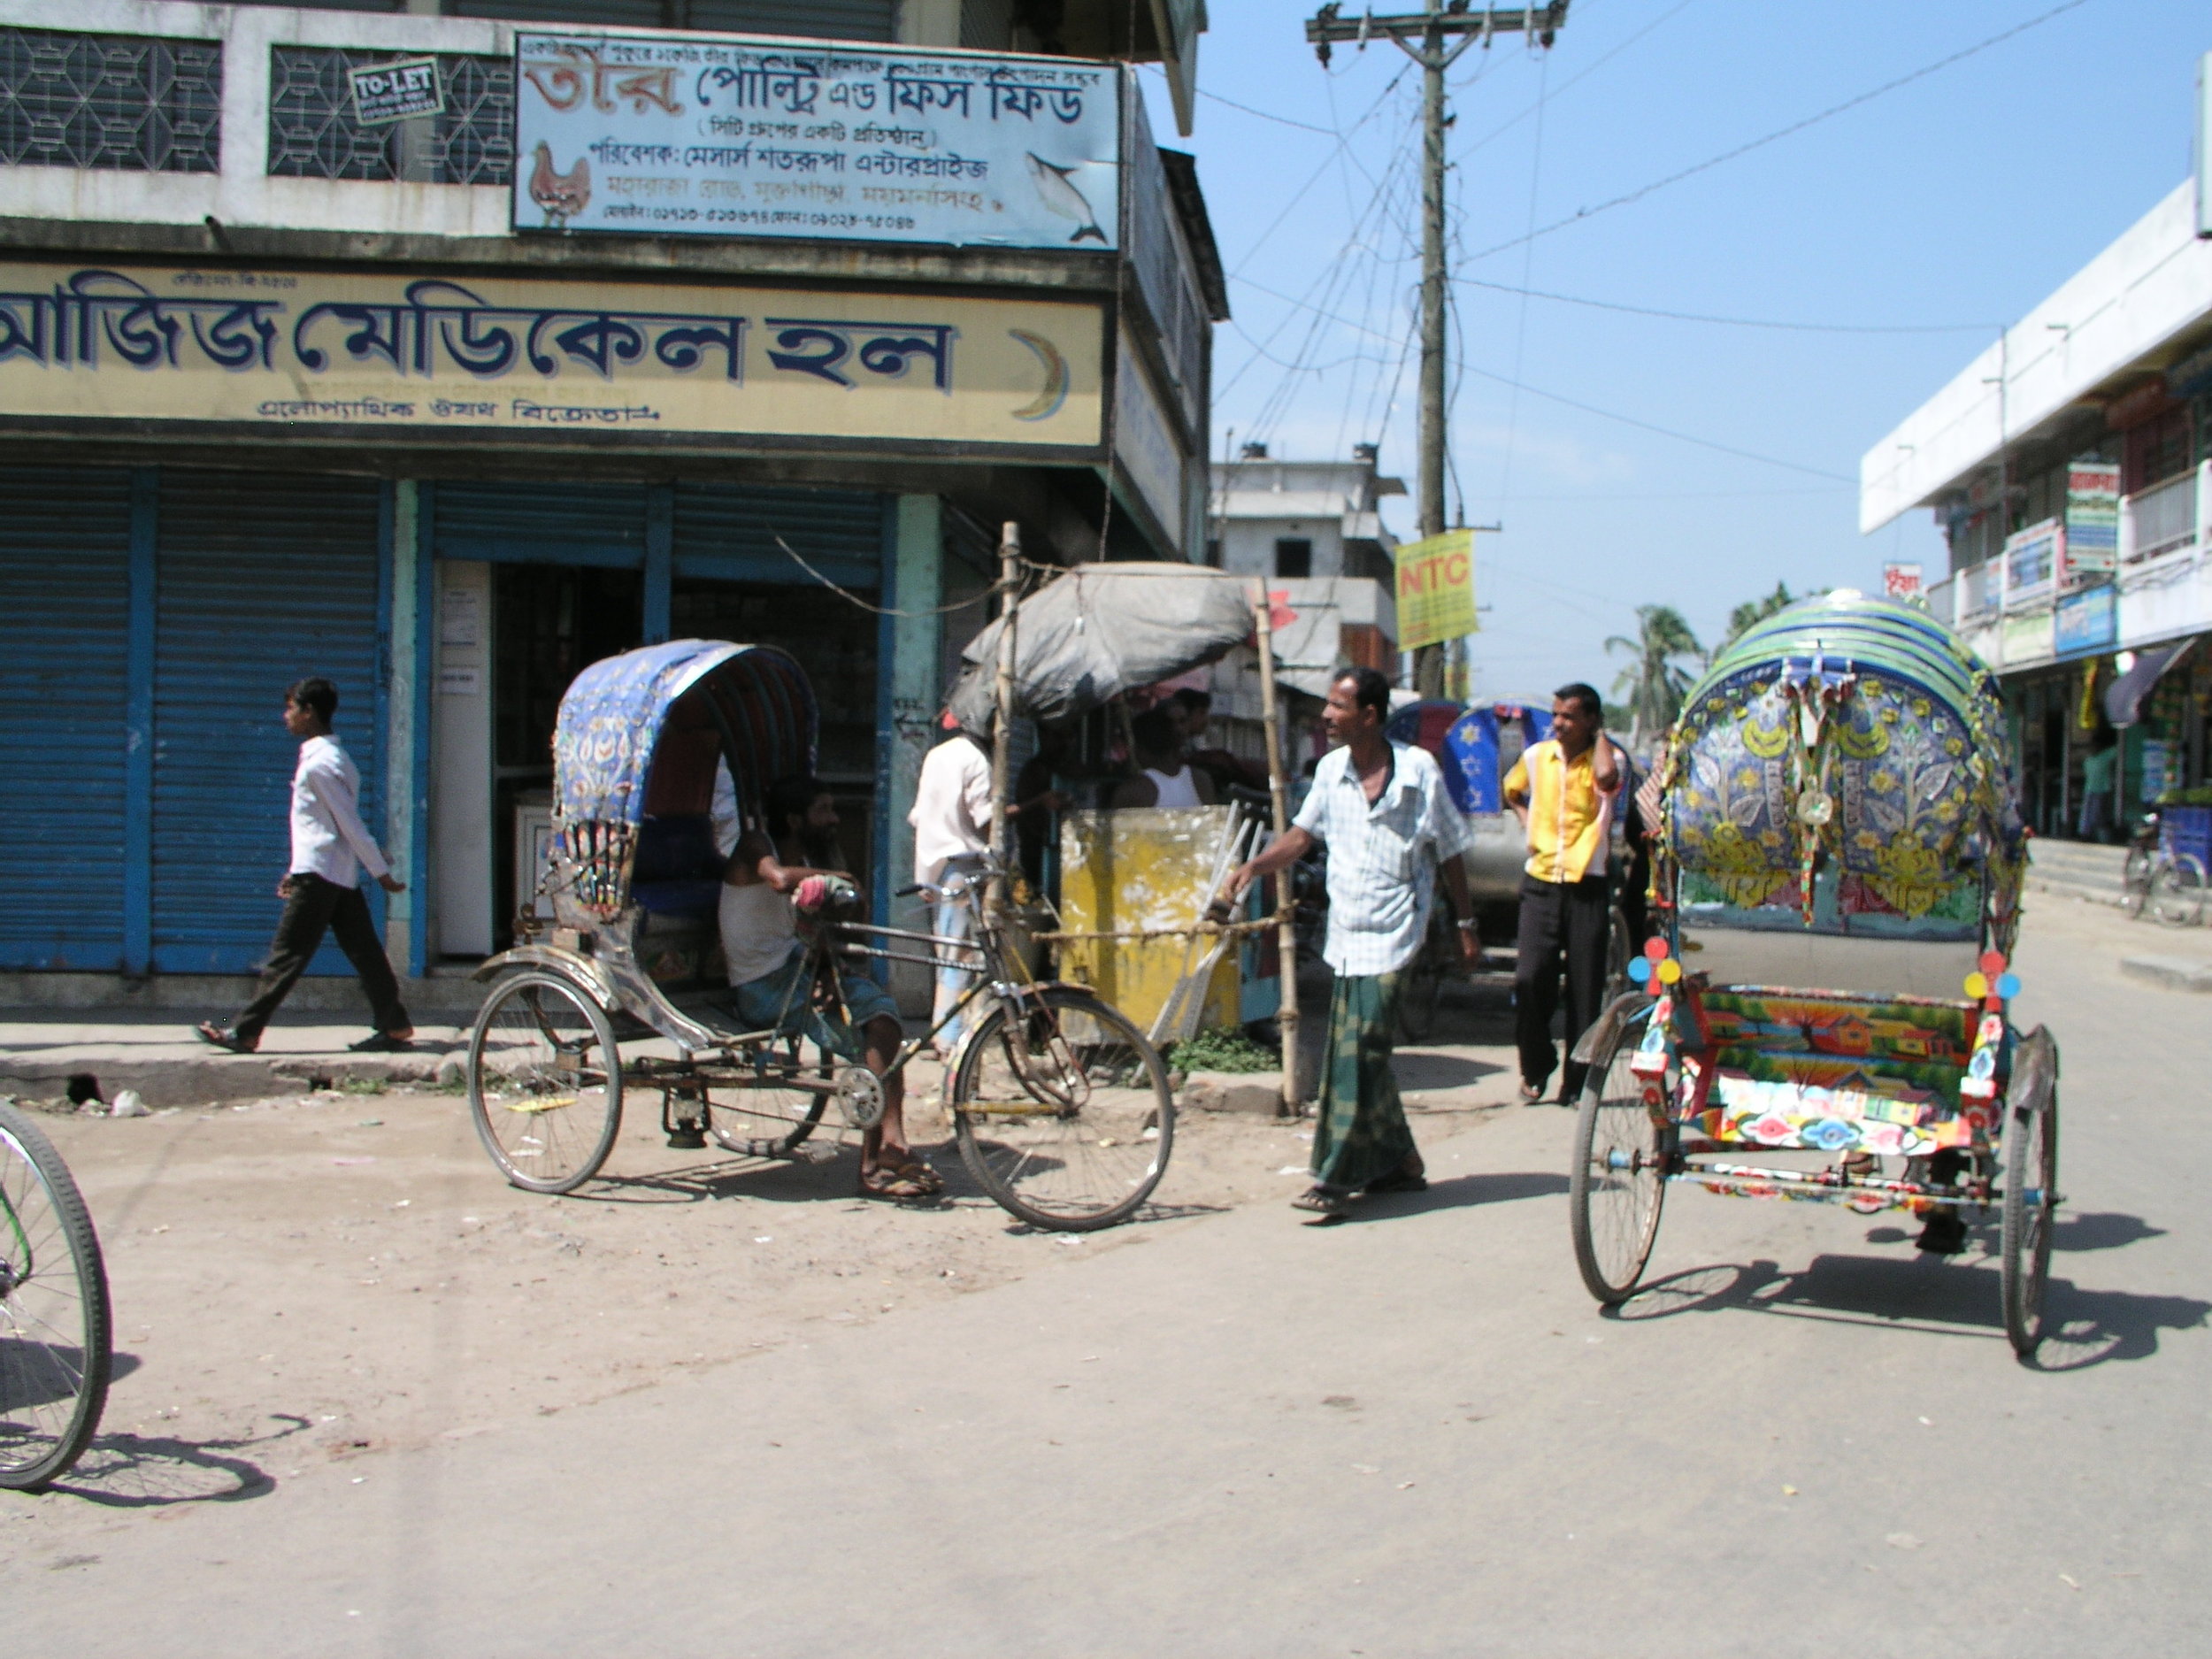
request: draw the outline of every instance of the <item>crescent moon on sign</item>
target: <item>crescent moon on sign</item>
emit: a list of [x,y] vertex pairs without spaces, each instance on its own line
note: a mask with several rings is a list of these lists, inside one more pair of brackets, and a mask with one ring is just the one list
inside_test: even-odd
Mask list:
[[1046,370],[1045,387],[1033,401],[1012,411],[1015,419],[1030,422],[1048,419],[1061,411],[1070,391],[1071,377],[1066,359],[1048,339],[1027,331],[1010,328],[1008,334],[1034,352]]

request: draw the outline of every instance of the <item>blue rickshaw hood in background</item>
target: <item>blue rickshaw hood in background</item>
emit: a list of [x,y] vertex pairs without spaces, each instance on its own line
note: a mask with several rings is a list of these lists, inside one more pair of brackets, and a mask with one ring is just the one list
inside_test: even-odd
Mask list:
[[682,639],[632,650],[585,667],[563,696],[554,740],[555,800],[560,831],[559,854],[574,868],[575,897],[595,914],[611,915],[626,902],[640,826],[647,815],[703,815],[710,809],[717,762],[726,753],[741,802],[755,802],[775,779],[813,772],[818,718],[811,687],[797,662],[778,648]]

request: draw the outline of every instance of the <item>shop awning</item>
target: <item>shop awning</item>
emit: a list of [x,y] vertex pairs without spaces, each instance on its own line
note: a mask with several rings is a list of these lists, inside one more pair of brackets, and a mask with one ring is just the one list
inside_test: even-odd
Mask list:
[[[1253,581],[1209,569],[1161,562],[1131,562],[1082,566],[1058,576],[1021,603],[1017,616],[1014,707],[1022,715],[1049,721],[1082,714],[1133,688],[1148,686],[1216,660],[1254,634]],[[979,736],[991,731],[997,655],[1002,624],[994,620],[963,649],[964,668],[948,701],[960,727]]]
[[2136,653],[2135,665],[2123,672],[2106,690],[2104,701],[2107,718],[2115,727],[2124,728],[2138,723],[2141,706],[2160,678],[2180,660],[2195,641],[2194,636],[2177,643],[2146,649]]

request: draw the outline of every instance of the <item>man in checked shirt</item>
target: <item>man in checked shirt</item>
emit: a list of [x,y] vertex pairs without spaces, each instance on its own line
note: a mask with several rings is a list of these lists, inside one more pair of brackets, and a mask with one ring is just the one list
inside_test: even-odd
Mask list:
[[1322,720],[1333,748],[1317,764],[1311,790],[1287,833],[1230,876],[1211,913],[1223,919],[1253,880],[1294,864],[1318,841],[1327,847],[1328,931],[1324,955],[1334,972],[1312,1161],[1313,1185],[1293,1205],[1329,1218],[1343,1216],[1355,1194],[1421,1190],[1427,1186],[1391,1065],[1402,971],[1425,941],[1440,873],[1459,918],[1457,940],[1463,960],[1471,965],[1480,952],[1461,856],[1470,834],[1429,753],[1386,740],[1390,683],[1376,670],[1357,667],[1340,673],[1330,687]]

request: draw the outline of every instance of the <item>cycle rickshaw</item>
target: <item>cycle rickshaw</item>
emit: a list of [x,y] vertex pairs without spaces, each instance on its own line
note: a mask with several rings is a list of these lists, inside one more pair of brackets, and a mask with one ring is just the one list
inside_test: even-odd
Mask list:
[[[1692,692],[1660,766],[1663,799],[1651,941],[1632,970],[1643,988],[1613,1001],[1576,1050],[1593,1067],[1577,1129],[1570,1199],[1574,1255],[1589,1291],[1609,1306],[1633,1294],[1653,1246],[1667,1185],[1689,1181],[1718,1194],[1843,1202],[1863,1214],[1900,1208],[1929,1220],[1922,1248],[1962,1248],[1965,1212],[2000,1212],[2003,1325],[2024,1360],[2040,1342],[2056,1188],[2058,1047],[2046,1029],[2020,1030],[2008,1011],[2020,985],[2008,963],[2018,920],[2024,853],[2001,702],[1990,673],[1924,611],[1844,591],[1797,604],[1755,626],[1718,656]],[[1782,1151],[1825,1155],[1824,1167],[1770,1167],[1746,1157]]]
[[[884,1111],[883,1090],[846,1036],[834,964],[884,960],[972,971],[969,991],[940,1023],[962,1022],[944,1094],[963,1160],[984,1190],[1016,1217],[1044,1229],[1086,1231],[1126,1219],[1154,1190],[1171,1152],[1176,1112],[1163,1061],[1128,1019],[1079,986],[1034,982],[987,914],[971,940],[862,924],[852,889],[834,887],[801,923],[808,959],[780,1019],[766,1028],[745,1029],[721,985],[717,909],[723,866],[711,818],[719,770],[727,769],[742,819],[757,820],[760,794],[779,777],[811,772],[817,733],[814,695],[798,664],[776,649],[689,639],[635,649],[585,668],[563,697],[557,730],[549,925],[522,918],[523,938],[478,972],[492,984],[469,1041],[465,1078],[472,1116],[487,1151],[512,1184],[535,1192],[568,1193],[593,1177],[610,1154],[629,1090],[657,1094],[671,1141],[757,1158],[791,1157],[833,1111],[836,1130],[865,1133]],[[892,1064],[902,1069],[926,1038],[907,1040]]]

